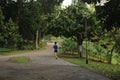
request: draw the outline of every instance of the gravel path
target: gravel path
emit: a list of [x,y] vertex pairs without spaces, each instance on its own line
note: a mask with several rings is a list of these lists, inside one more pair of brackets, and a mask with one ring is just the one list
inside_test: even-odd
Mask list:
[[[14,55],[6,56],[0,56],[0,80],[111,80],[99,74],[87,69],[83,68],[80,67],[80,66],[70,63],[59,58],[56,60],[55,58],[51,47],[48,47],[48,48],[44,50],[31,52],[27,53]],[[16,56],[28,56],[30,58],[30,62],[28,63],[14,63],[9,61],[10,56],[11,57],[15,57]]]

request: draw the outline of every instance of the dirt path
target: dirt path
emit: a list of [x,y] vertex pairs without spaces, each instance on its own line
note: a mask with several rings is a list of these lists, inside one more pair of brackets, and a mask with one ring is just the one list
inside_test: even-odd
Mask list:
[[[60,58],[56,60],[54,56],[53,57],[53,52],[51,47],[48,47],[48,48],[44,50],[38,51],[27,53],[14,55],[8,56],[0,56],[0,80],[111,80],[99,74],[78,66],[68,62],[61,59]],[[14,57],[15,56],[26,56],[30,57],[30,62],[28,63],[15,63],[11,62],[8,60],[10,57]]]

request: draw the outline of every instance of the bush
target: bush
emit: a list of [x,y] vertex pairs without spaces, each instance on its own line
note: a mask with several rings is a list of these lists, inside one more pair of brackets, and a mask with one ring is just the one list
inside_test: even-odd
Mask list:
[[35,49],[34,45],[29,44],[27,45],[23,45],[21,48],[21,49],[26,50],[34,50]]
[[113,56],[113,64],[120,64],[120,54],[116,54],[114,55]]
[[[105,48],[101,46],[101,44],[97,42],[98,43],[89,42],[88,45],[88,49],[90,58],[93,59],[101,61],[103,61],[107,60],[108,56],[107,58],[108,54],[107,56],[107,50]],[[83,47],[85,50],[86,46],[86,43],[84,41],[83,43]]]
[[41,43],[40,41],[39,48],[44,48],[46,46],[46,42],[45,41],[42,41]]
[[17,45],[18,49],[25,50],[34,50],[35,49],[34,42],[29,40],[22,40],[18,43],[18,47]]
[[65,39],[62,43],[62,47],[61,48],[63,53],[69,54],[67,53],[73,53],[77,51],[77,44],[73,39],[69,38]]

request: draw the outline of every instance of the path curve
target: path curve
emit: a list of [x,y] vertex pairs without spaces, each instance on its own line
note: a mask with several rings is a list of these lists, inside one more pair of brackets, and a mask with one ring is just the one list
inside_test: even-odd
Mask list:
[[[102,75],[99,74],[87,69],[83,68],[82,68],[79,66],[68,62],[61,59],[60,58],[56,60],[55,58],[51,47],[49,47],[44,50],[39,51],[29,52],[22,54],[13,55],[7,56],[0,56],[0,80],[111,80],[107,78]],[[9,61],[9,58],[14,57],[16,56],[26,56],[30,58],[30,62],[28,63],[14,63]]]

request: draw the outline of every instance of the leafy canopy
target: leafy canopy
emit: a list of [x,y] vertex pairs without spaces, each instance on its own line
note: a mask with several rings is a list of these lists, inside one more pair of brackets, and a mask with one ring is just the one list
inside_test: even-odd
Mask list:
[[99,24],[99,22],[96,17],[96,12],[94,11],[89,10],[86,5],[86,4],[81,2],[76,5],[72,5],[67,8],[62,10],[61,8],[60,13],[58,17],[56,17],[56,14],[52,14],[48,19],[48,21],[52,21],[51,22],[49,26],[49,29],[50,33],[56,36],[63,35],[67,37],[74,37],[78,39],[78,38],[82,40],[85,38],[85,22],[87,22],[86,24],[87,30],[87,34],[90,39],[90,36],[92,36],[92,34],[96,34],[97,30],[100,30],[101,27],[97,24]]

